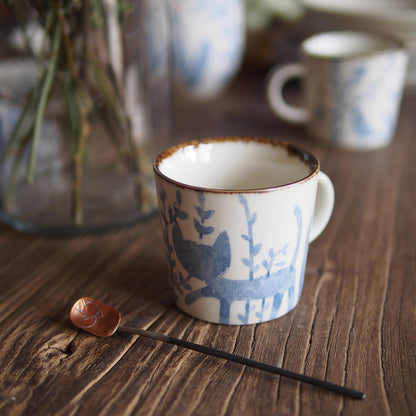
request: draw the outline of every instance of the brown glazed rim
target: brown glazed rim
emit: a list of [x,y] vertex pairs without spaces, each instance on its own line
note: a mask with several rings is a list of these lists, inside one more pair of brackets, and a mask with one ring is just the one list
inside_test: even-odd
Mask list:
[[[320,165],[319,161],[314,155],[300,147],[281,140],[246,136],[234,136],[230,137],[221,137],[207,138],[199,140],[188,141],[171,147],[162,152],[156,158],[153,167],[155,174],[167,181],[180,187],[199,191],[228,194],[231,193],[254,193],[269,192],[276,189],[285,188],[308,181],[318,174],[320,170]],[[179,150],[190,146],[197,147],[201,144],[218,143],[223,142],[235,142],[258,143],[270,145],[277,147],[285,148],[289,156],[297,156],[300,160],[308,165],[312,170],[310,174],[303,178],[283,185],[278,185],[271,187],[247,189],[240,189],[236,190],[230,189],[207,188],[193,185],[175,180],[162,173],[159,168],[160,163],[174,154]]]

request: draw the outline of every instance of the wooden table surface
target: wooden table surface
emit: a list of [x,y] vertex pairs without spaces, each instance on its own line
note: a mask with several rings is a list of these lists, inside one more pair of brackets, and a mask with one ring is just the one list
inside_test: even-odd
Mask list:
[[[256,135],[287,140],[305,146],[319,157],[323,170],[332,178],[336,192],[336,202],[332,219],[323,234],[310,246],[304,288],[299,304],[292,312],[274,321],[250,326],[221,326],[192,319],[176,308],[170,295],[159,220],[156,216],[131,228],[109,233],[65,238],[24,235],[0,224],[0,415],[289,415],[416,415],[416,187],[415,94],[405,95],[395,140],[387,149],[361,153],[331,149],[310,139],[301,128],[287,125],[275,118],[267,106],[264,94],[264,72],[245,68],[222,98],[188,108],[179,123],[180,139],[198,138],[213,135]],[[93,296],[121,310],[123,324],[151,330],[241,355],[364,391],[368,397],[361,402],[308,385],[142,337],[118,333],[108,339],[97,338],[79,330],[70,323],[68,314],[72,304],[79,296]]]

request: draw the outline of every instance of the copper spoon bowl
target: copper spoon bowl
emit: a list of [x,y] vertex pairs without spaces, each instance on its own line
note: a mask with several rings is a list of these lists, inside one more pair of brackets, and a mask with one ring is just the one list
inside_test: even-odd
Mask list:
[[355,399],[363,400],[365,397],[365,393],[305,375],[297,373],[257,361],[212,348],[167,336],[150,331],[136,328],[126,327],[120,327],[121,316],[119,311],[112,307],[90,297],[84,297],[77,300],[72,307],[70,314],[70,319],[74,325],[94,335],[101,337],[108,337],[119,331],[143,336],[178,346],[189,349],[208,355],[220,358],[248,366],[320,387],[348,396]]

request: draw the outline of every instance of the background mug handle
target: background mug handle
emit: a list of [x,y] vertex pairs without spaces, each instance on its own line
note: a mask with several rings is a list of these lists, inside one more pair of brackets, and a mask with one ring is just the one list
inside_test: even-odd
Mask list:
[[289,122],[299,124],[303,124],[307,122],[309,118],[309,114],[308,111],[302,108],[290,105],[284,100],[283,93],[283,89],[285,85],[290,79],[303,78],[305,74],[305,66],[299,63],[291,63],[276,67],[272,69],[266,86],[267,98],[270,106],[277,116]]
[[335,194],[333,184],[327,175],[321,171],[318,174],[318,184],[317,191],[314,214],[312,221],[309,237],[309,242],[314,241],[322,232],[325,228],[332,214],[335,198]]

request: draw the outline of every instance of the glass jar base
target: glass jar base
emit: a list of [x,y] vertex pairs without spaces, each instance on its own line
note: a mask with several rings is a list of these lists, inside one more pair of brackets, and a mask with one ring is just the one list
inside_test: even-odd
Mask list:
[[1,211],[0,212],[0,221],[9,226],[17,231],[28,234],[38,235],[61,236],[72,236],[88,234],[95,234],[118,230],[127,227],[132,226],[153,216],[157,213],[157,209],[153,209],[146,212],[141,212],[136,215],[129,218],[124,218],[118,221],[77,226],[71,225],[43,225],[39,223],[34,223],[15,218]]

